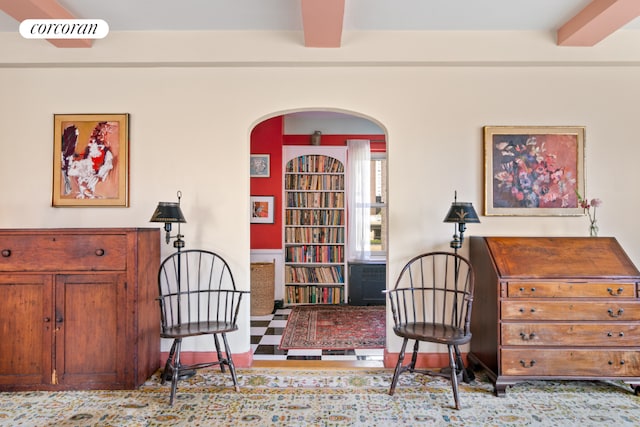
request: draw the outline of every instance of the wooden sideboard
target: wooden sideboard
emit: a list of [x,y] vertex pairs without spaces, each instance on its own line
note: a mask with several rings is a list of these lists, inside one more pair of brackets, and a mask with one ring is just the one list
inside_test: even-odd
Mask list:
[[157,279],[160,257],[160,229],[122,228],[100,228],[96,229],[12,229],[0,230],[0,380],[0,390],[133,389],[141,384],[159,368],[160,345]]
[[496,396],[504,396],[507,386],[529,379],[623,380],[638,394],[640,381],[640,274],[614,237],[470,237],[470,260],[476,272],[476,284],[471,326],[473,336],[470,346],[469,362],[486,369],[495,385]]

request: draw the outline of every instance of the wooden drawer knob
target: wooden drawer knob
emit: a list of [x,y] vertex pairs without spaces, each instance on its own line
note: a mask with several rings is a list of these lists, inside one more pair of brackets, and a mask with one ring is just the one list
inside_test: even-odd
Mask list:
[[9,257],[11,254],[11,250],[7,249],[3,249],[1,252],[2,256],[5,257]]

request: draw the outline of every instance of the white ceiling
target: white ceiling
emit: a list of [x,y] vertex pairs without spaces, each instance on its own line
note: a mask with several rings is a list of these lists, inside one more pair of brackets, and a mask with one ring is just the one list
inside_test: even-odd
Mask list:
[[[346,0],[343,31],[409,30],[416,31],[440,30],[477,31],[505,30],[555,31],[589,4],[592,0]],[[300,0],[57,0],[60,4],[77,17],[88,19],[104,19],[109,25],[111,31],[142,31],[233,30],[302,31]],[[0,10],[0,32],[17,32],[19,23]],[[626,25],[623,29],[640,29],[640,18]]]

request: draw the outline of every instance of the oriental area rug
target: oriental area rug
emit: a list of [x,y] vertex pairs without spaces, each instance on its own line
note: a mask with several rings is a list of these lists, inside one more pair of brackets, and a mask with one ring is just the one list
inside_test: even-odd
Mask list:
[[313,349],[336,350],[374,348],[384,348],[386,331],[385,322],[386,311],[385,306],[312,305],[301,305],[293,308],[289,316],[280,344],[280,349]]
[[158,373],[136,391],[0,392],[0,426],[60,427],[91,426],[231,426],[235,427],[254,426],[337,426],[488,426],[640,426],[640,397],[634,395],[629,386],[619,382],[571,381],[532,381],[520,383],[508,388],[505,397],[496,397],[483,372],[478,372],[473,383],[460,385],[461,410],[454,409],[450,383],[446,379],[407,373],[401,375],[394,396],[387,395],[393,370],[361,368],[331,370],[271,369],[238,369],[240,392],[235,392],[228,374],[222,374],[219,369],[206,369],[179,383],[174,406],[168,406],[170,384],[160,386]]

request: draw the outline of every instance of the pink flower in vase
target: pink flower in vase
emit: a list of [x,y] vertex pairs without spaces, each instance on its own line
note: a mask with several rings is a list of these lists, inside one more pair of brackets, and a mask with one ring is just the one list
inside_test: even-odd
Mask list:
[[[582,198],[580,194],[576,190],[576,193],[580,207],[584,209],[588,216],[590,223],[590,236],[597,237],[599,229],[596,223],[597,222],[596,215],[596,208],[602,206],[602,200],[598,198],[593,198],[590,202],[587,200]],[[591,208],[594,208],[592,213]]]

